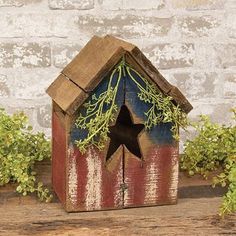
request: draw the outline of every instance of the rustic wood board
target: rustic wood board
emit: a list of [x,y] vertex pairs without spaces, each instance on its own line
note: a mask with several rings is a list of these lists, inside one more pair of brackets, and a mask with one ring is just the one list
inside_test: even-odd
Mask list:
[[46,92],[50,95],[54,102],[61,107],[63,111],[67,112],[69,114],[73,114],[76,108],[75,104],[80,103],[79,101],[83,101],[89,96],[82,89],[77,86],[65,76],[61,74],[58,77],[49,87]]
[[[50,203],[41,203],[33,196],[21,197],[13,191],[14,186],[10,185],[0,188],[0,214],[1,218],[0,225],[0,236],[19,235],[69,235],[74,236],[81,235],[85,236],[100,235],[146,235],[236,235],[236,215],[231,215],[222,220],[217,215],[218,209],[222,200],[219,196],[223,194],[223,190],[215,190],[209,187],[210,181],[202,181],[198,176],[190,179],[185,176],[181,172],[180,177],[179,191],[188,193],[193,189],[198,189],[198,193],[195,196],[189,195],[179,199],[177,205],[172,205],[152,207],[135,208],[119,210],[78,213],[66,213],[56,198]],[[45,162],[38,166],[40,173],[39,178],[45,182],[50,186],[50,180],[51,176],[50,171],[51,166],[49,162]],[[202,197],[201,190],[206,191],[203,199]],[[196,197],[193,199],[188,197]]]
[[153,207],[135,208],[122,210],[84,213],[65,213],[58,203],[44,204],[34,203],[36,204],[6,204],[0,206],[1,219],[0,224],[0,236],[19,235],[109,235],[198,235],[221,235],[225,234],[236,235],[236,215],[228,217],[224,220],[220,220],[216,213],[221,200],[220,198],[203,198],[201,199],[180,199],[177,205]]
[[[160,89],[164,94],[172,96],[175,102],[187,113],[192,109],[192,106],[180,91],[169,83],[159,72],[138,48],[132,44],[108,35],[103,38],[95,36],[90,40],[80,52],[63,70],[57,79],[51,84],[47,90],[47,92],[54,101],[66,112],[71,115],[75,112],[78,107],[82,104],[90,92],[94,90],[101,81],[119,61],[125,54],[128,55],[137,67],[145,71],[145,73]],[[73,93],[65,93],[69,91],[73,91]],[[68,96],[68,94],[75,94],[72,96]],[[78,91],[74,90],[78,89]]]

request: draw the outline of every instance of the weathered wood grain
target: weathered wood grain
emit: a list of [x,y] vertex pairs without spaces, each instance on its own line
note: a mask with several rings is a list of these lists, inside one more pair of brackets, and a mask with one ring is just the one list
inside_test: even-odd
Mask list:
[[122,46],[127,52],[128,50],[128,55],[131,55],[133,59],[137,63],[138,63],[140,69],[142,69],[156,84],[160,89],[161,91],[167,95],[168,95],[172,96],[176,103],[179,104],[182,109],[187,113],[192,110],[192,106],[184,96],[176,87],[171,85],[161,74],[158,70],[159,69],[155,68],[148,58],[143,54],[139,48],[132,44],[128,43],[123,40],[114,37],[109,35],[108,35],[104,38],[111,42],[116,43],[117,46]]
[[78,101],[82,100],[83,101],[89,96],[82,90],[67,78],[64,75],[60,74],[58,78],[51,84],[47,90],[47,92],[55,103],[61,107],[63,111],[67,112],[69,114],[73,114],[75,110],[77,107]]
[[91,211],[95,210],[119,208],[123,206],[123,194],[120,190],[120,186],[122,183],[122,150],[115,153],[109,163],[106,163],[105,153],[98,150],[94,147],[88,149],[85,154],[81,154],[75,146],[71,148],[70,153],[68,156],[69,161],[68,178],[68,192],[66,205],[66,209],[68,212],[81,211]]
[[[137,64],[136,69],[140,68],[145,71],[145,75],[153,81],[164,94],[172,96],[175,102],[187,113],[192,109],[192,106],[180,91],[166,80],[138,48],[134,45],[109,35],[102,38],[95,36],[91,39],[75,58],[64,68],[59,77],[49,88],[47,92],[57,104],[61,106],[63,110],[72,115],[83,102],[86,98],[86,94],[93,91],[102,80],[120,60],[125,53],[126,53],[132,57],[134,63]],[[75,92],[73,96],[68,98],[68,85],[73,90],[77,87],[79,91]],[[63,76],[68,78],[67,84],[66,86],[61,86],[61,81]],[[59,97],[61,92],[65,98]],[[86,92],[82,95],[81,91]],[[73,84],[72,86],[69,81]]]
[[[179,178],[178,191],[181,198],[200,198],[204,196],[205,198],[216,197],[221,197],[226,192],[226,188],[217,187],[213,188],[211,187],[213,174],[209,176],[209,177],[206,181],[201,177],[197,175],[192,177],[188,177],[184,172],[179,172]],[[0,188],[0,205],[11,202],[14,205],[19,203],[26,204],[32,204],[39,203],[34,195],[23,197],[19,194],[15,192],[15,184],[9,184]],[[45,185],[51,189],[51,161],[43,161],[37,163],[36,168],[38,175],[37,177],[39,181],[42,181]],[[108,164],[108,169],[111,170],[114,168],[112,163]],[[53,202],[58,202],[57,197],[54,197]]]
[[180,91],[175,88],[177,87],[172,86],[160,73],[152,64],[140,50],[141,49],[135,48],[135,50],[133,50],[131,54],[133,57],[139,64],[149,75],[158,86],[164,93],[169,95],[173,97],[174,101],[182,108],[182,110],[188,113],[192,110],[192,106]]
[[93,91],[99,83],[110,71],[118,62],[122,57],[125,51],[122,47],[118,47],[114,43],[110,42],[105,42],[103,38],[101,39],[94,36],[88,43],[74,59],[63,69],[62,73],[66,75],[71,80],[85,91],[88,92]]
[[115,37],[111,35],[106,35],[104,38],[104,42],[108,43],[112,43],[112,44],[117,46],[115,47],[123,47],[126,51],[130,52],[136,48],[137,47],[133,44],[123,40]]
[[[76,57],[61,73],[57,80],[51,85],[47,91],[53,100],[53,136],[52,181],[54,190],[67,211],[85,211],[111,209],[147,205],[176,203],[177,195],[178,171],[178,144],[172,140],[171,123],[156,125],[146,132],[145,140],[138,137],[136,142],[132,145],[121,141],[118,145],[123,146],[111,157],[108,163],[106,157],[109,141],[105,145],[104,151],[100,151],[95,145],[86,149],[86,153],[81,153],[75,144],[75,140],[83,140],[88,134],[88,130],[77,126],[75,122],[76,117],[75,110],[83,114],[85,108],[81,106],[87,98],[91,98],[91,94],[98,96],[106,91],[109,81],[109,73],[124,55],[128,58],[127,62],[132,65],[151,81],[155,82],[162,92],[169,94],[173,88],[175,97],[184,100],[179,104],[184,107],[188,102],[181,93],[167,82],[151,64],[136,46],[110,36],[101,38],[94,36]],[[129,108],[133,116],[134,124],[146,120],[145,113],[150,108],[150,104],[141,102],[138,95],[140,95],[137,86],[127,73],[124,73],[118,88],[118,92],[115,102],[119,110],[123,103]],[[139,84],[144,83],[136,72],[132,71],[133,76]],[[135,149],[141,141],[142,159],[139,149]],[[111,83],[119,76],[115,74]],[[128,134],[128,128],[123,134]],[[144,168],[140,168],[140,161]],[[109,136],[112,141],[114,137]],[[129,151],[124,147],[126,145]]]
[[[58,112],[56,112],[53,108],[52,119],[52,167],[53,165],[52,172],[52,181],[54,190],[59,198],[62,204],[65,205],[66,199],[66,182],[67,176],[66,169],[67,152],[66,133],[65,125],[64,128],[61,124],[62,122],[65,123],[65,118],[58,116]],[[61,117],[62,121],[59,121]]]
[[[81,235],[85,236],[102,235],[115,235],[119,236],[134,235],[190,235],[236,235],[236,215],[231,215],[222,220],[217,215],[222,198],[213,196],[219,196],[219,193],[210,187],[210,180],[204,181],[198,177],[188,178],[182,172],[180,176],[179,192],[185,192],[184,198],[179,199],[177,205],[173,205],[153,207],[135,208],[111,211],[106,211],[79,213],[73,213],[69,214],[65,212],[55,196],[52,203],[40,203],[34,195],[30,196],[22,197],[15,193],[13,185],[8,185],[0,188],[0,214],[1,218],[0,225],[0,236],[19,235],[34,235],[39,236],[52,235],[70,235],[74,236]],[[43,181],[50,187],[51,175],[51,169],[50,162],[43,161],[37,165],[37,170],[39,174],[38,178]],[[193,188],[195,188],[195,198],[190,199]],[[204,194],[204,198],[202,198],[204,190],[209,194]]]
[[13,204],[9,202],[0,206],[1,221],[0,222],[0,236],[19,235],[70,235],[74,236],[79,235],[115,235],[119,236],[126,235],[192,235],[236,235],[236,215],[232,215],[222,220],[217,216],[217,211],[221,202],[221,198],[202,198],[200,199],[180,199],[177,205],[137,208],[127,209],[116,211],[88,212],[86,213],[73,213],[69,214],[64,212],[59,203],[40,203],[36,202],[32,204],[26,203],[21,203]]

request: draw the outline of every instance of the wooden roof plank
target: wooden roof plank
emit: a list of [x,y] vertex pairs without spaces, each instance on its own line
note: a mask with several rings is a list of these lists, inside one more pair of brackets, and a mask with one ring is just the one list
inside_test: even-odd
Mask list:
[[172,85],[167,81],[146,57],[141,51],[138,47],[121,39],[119,39],[109,35],[108,35],[104,38],[111,42],[115,43],[117,46],[121,46],[122,47],[127,51],[129,52],[139,65],[142,69],[146,70],[146,71],[154,81],[161,89],[163,92],[168,93],[170,90]]
[[170,84],[161,74],[146,57],[140,50],[139,48],[135,47],[130,53],[130,54],[133,58],[139,65],[149,76],[151,78],[164,94],[171,96],[184,112],[189,113],[192,109],[193,107],[181,92],[178,88]]
[[123,40],[110,35],[106,35],[104,38],[104,42],[111,43],[114,45],[116,45],[118,47],[123,47],[124,49],[125,50],[129,52],[130,52],[136,48],[136,46],[134,44],[127,42]]
[[[170,85],[169,87],[169,91],[168,89],[165,94],[171,96],[178,105],[187,113],[190,111],[191,111],[192,107],[191,105],[184,96],[178,88],[174,86]],[[160,91],[162,91],[161,87],[158,85],[160,84],[153,80],[156,78],[151,77],[150,74],[147,73],[146,67],[144,68],[138,64],[136,60],[132,57],[130,53],[126,53],[126,61],[130,64],[131,64],[133,68],[143,76],[150,82],[154,82],[152,81],[156,82],[154,83]]]
[[84,93],[84,91],[83,91],[71,81],[63,75],[61,73],[58,78],[52,83],[46,91],[49,95],[61,109],[69,114],[73,113],[75,108],[74,107],[75,103],[78,102],[78,99],[82,101],[88,97],[88,94]]
[[[48,93],[57,104],[65,111],[69,114],[72,114],[84,101],[88,96],[88,94],[94,90],[102,80],[119,61],[124,54],[129,54],[137,69],[139,66],[142,71],[145,71],[145,75],[153,81],[164,94],[172,96],[177,105],[178,103],[184,112],[188,113],[192,108],[192,106],[177,87],[171,85],[159,72],[140,50],[139,48],[132,44],[120,39],[108,35],[103,38],[96,36],[93,37],[80,52],[64,69],[61,76],[70,79],[70,84],[64,81],[65,90],[56,80],[48,89]],[[59,95],[69,87],[73,92],[69,98],[63,95],[65,100],[63,103],[63,98],[58,97],[53,90],[58,90]]]
[[93,37],[88,43],[75,58],[72,62],[68,64],[62,72],[64,74],[85,91],[89,92],[93,90],[103,78],[103,74],[105,75],[117,62],[123,55],[125,50],[121,47],[118,46],[111,42],[107,42],[107,41],[98,37]]
[[179,105],[182,110],[184,110],[185,113],[189,113],[193,108],[192,106],[185,97],[182,93],[177,87],[173,86],[172,85],[172,89],[169,91],[168,95],[173,98],[175,102]]

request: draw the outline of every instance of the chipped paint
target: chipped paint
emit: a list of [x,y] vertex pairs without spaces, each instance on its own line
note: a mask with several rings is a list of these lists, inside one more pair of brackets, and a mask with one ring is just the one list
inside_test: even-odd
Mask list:
[[3,97],[1,98],[5,97],[5,98],[9,97],[10,93],[10,89],[8,83],[7,76],[3,75],[0,74],[0,97]]
[[90,33],[98,35],[111,34],[117,36],[126,35],[126,38],[140,37],[144,37],[163,36],[168,35],[172,25],[173,17],[165,18],[158,17],[151,15],[152,16],[144,15],[136,15],[116,14],[115,11],[104,16],[103,15],[99,16],[89,14],[87,15],[80,15],[78,18],[77,23],[81,31],[85,33]]
[[210,36],[215,37],[215,35],[217,32],[219,24],[219,20],[217,19],[220,17],[217,18],[207,15],[206,16],[196,17],[191,16],[187,17],[181,18],[178,20],[179,28],[180,26],[179,30],[182,34],[189,37]]
[[74,9],[85,10],[92,9],[94,6],[94,1],[92,0],[85,0],[81,1],[75,0],[49,0],[49,4],[50,8],[55,9],[67,9],[69,10]]
[[123,203],[126,208],[127,205],[128,207],[130,203],[130,199],[132,200],[131,194],[133,193],[130,191],[132,187],[131,188],[129,183],[133,181],[132,180],[129,176],[125,175],[124,183],[129,185],[128,186],[129,189],[125,189],[123,192]]
[[173,149],[172,156],[172,170],[171,174],[170,191],[170,198],[174,200],[175,202],[177,199],[178,182],[179,166],[178,157],[178,153],[177,149]]
[[115,207],[118,207],[123,206],[123,192],[121,186],[122,183],[123,185],[123,167],[120,163],[119,168],[117,172],[116,177],[117,182],[115,186],[114,203]]
[[68,172],[69,170],[68,183],[68,195],[69,201],[70,201],[72,205],[77,205],[77,191],[78,185],[77,172],[76,155],[74,155],[74,152],[73,145],[70,145],[68,151],[68,155],[70,159],[69,161],[69,165]]
[[3,67],[7,68],[11,67],[15,68],[22,67],[45,67],[50,66],[51,61],[50,49],[50,45],[46,43],[0,43],[0,66]]
[[102,178],[101,161],[99,156],[95,150],[92,147],[88,149],[86,158],[88,171],[87,175],[86,194],[86,209],[88,210],[92,210],[96,209],[97,210],[101,208],[101,194]]
[[182,44],[184,43],[175,43],[171,44],[164,44],[152,45],[145,48],[144,51],[148,52],[148,58],[156,64],[157,68],[166,69],[184,67],[189,67],[193,65],[193,63],[195,56],[195,52],[194,45],[190,43]]
[[153,200],[155,204],[155,200],[157,195],[157,183],[158,179],[157,177],[158,175],[156,166],[155,162],[150,164],[150,167],[146,168],[148,169],[147,172],[145,180],[146,184],[144,187],[145,187],[145,195],[144,204],[150,204]]

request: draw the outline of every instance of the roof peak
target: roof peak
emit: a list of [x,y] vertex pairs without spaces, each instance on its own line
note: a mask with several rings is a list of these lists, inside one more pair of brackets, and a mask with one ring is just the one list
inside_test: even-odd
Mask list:
[[[156,84],[160,91],[167,95],[171,96],[178,105],[187,113],[192,109],[191,105],[181,92],[175,87],[170,84],[159,72],[138,48],[133,44],[110,35],[103,37],[93,36],[91,39],[80,52],[62,71],[60,76],[51,84],[47,90],[47,92],[56,103],[66,112],[71,115],[75,112],[88,96],[90,92],[94,90],[102,80],[106,74],[110,72],[114,66],[118,63],[121,58],[125,55],[126,59],[135,69],[149,80]],[[74,91],[77,86],[77,92]],[[64,85],[65,89],[62,89]],[[65,91],[67,89],[71,91]],[[74,94],[72,96],[72,90]]]

